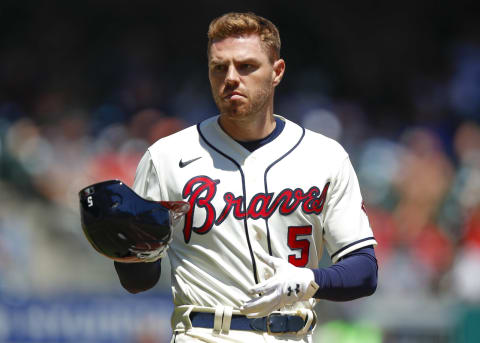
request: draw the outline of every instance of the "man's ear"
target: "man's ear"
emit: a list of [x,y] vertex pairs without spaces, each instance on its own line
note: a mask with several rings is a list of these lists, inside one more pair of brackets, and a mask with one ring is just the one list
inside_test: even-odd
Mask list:
[[279,84],[283,77],[285,70],[285,61],[282,59],[277,59],[273,64],[273,85],[276,86]]

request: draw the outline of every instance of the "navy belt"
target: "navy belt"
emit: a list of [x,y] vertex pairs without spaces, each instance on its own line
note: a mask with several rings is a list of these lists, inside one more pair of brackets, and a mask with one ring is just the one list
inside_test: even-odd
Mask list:
[[[252,330],[277,334],[284,333],[295,333],[304,328],[306,322],[302,317],[295,315],[287,315],[273,313],[265,317],[255,318],[251,318],[241,315],[232,315],[230,327],[231,330]],[[215,315],[214,313],[192,312],[190,315],[191,322],[193,327],[213,328]],[[309,331],[313,329],[315,322],[310,326]]]

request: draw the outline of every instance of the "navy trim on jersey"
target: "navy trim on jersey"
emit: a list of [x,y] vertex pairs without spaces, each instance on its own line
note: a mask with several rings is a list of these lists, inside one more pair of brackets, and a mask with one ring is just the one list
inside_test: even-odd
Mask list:
[[[226,158],[236,165],[241,175],[243,195],[243,199],[242,204],[246,213],[247,208],[246,203],[246,192],[245,179],[243,171],[240,165],[232,158],[218,149],[205,138],[201,131],[200,126],[200,122],[197,126],[197,130],[201,138],[207,145],[218,153]],[[253,271],[255,283],[258,284],[257,269],[253,251],[251,245],[248,231],[247,218],[249,216],[245,216],[244,221],[244,225],[245,233],[250,254],[252,262]]]
[[[298,141],[292,148],[279,158],[267,167],[265,171],[264,176],[265,193],[268,194],[267,175],[267,174],[272,167],[287,156],[288,155],[294,150],[296,149],[303,139],[305,135],[305,128],[302,127],[302,134]],[[272,255],[271,241],[270,236],[270,232],[268,223],[268,219],[266,219],[267,239],[269,254]]]
[[270,134],[263,138],[258,140],[250,141],[241,141],[235,140],[246,149],[252,152],[261,147],[272,141],[281,134],[285,126],[285,122],[279,118],[275,116],[276,125],[274,129]]
[[370,240],[374,240],[375,239],[372,235],[372,237],[365,238],[354,242],[349,244],[338,250],[338,251],[331,255],[331,259],[332,259],[337,255],[343,251],[354,245],[364,241]]

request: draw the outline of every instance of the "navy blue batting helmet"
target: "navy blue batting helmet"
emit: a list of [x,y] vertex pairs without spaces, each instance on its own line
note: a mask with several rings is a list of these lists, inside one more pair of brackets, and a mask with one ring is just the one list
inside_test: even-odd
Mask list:
[[109,180],[88,186],[79,192],[81,221],[83,232],[90,243],[98,252],[107,257],[120,262],[141,262],[144,257],[168,244],[171,237],[171,227],[174,220],[186,213],[189,209],[189,203],[182,201],[151,201],[142,198],[120,180]]

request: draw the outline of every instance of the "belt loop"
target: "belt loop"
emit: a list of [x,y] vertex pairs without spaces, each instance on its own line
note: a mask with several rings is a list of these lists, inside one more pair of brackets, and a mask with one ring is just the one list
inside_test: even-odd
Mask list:
[[299,310],[297,313],[305,320],[305,324],[303,328],[298,331],[297,330],[297,335],[305,335],[308,331],[310,328],[312,324],[316,325],[316,315],[312,310],[308,309],[302,309],[304,310]]
[[190,318],[190,314],[194,308],[194,306],[190,305],[189,304],[186,308],[186,309],[182,316],[182,322],[184,325],[185,326],[185,330],[188,330],[192,328],[192,324]]
[[214,333],[220,333],[220,332],[222,329],[222,323],[223,319],[224,307],[220,305],[218,305],[215,310],[214,321],[214,325],[213,329]]
[[224,309],[223,316],[222,329],[222,333],[227,334],[229,333],[232,316],[233,310],[233,308],[229,306],[225,306]]

